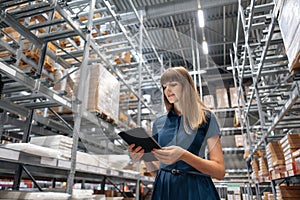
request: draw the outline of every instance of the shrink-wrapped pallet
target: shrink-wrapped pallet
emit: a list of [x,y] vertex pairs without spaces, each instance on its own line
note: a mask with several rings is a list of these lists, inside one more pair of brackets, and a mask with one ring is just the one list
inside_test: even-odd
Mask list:
[[237,90],[234,88],[230,88],[230,93],[231,107],[235,107],[242,106],[242,103],[241,96],[238,97],[238,90]]
[[281,5],[283,6],[279,9],[279,12],[278,21],[287,55],[289,62],[290,71],[299,70],[300,70],[300,36],[299,38],[300,32],[300,24],[299,26],[300,18],[299,12],[300,8],[300,2],[299,0],[293,1],[289,1],[285,0]]
[[119,115],[119,105],[120,85],[119,81],[106,69],[101,65],[91,65],[90,68],[90,73],[88,101],[87,109],[91,112],[95,112],[102,115],[106,118],[111,120],[117,123]]
[[211,109],[214,109],[215,107],[215,103],[213,95],[205,95],[204,98],[204,104]]
[[227,92],[226,88],[221,88],[223,89],[216,89],[217,106],[217,108],[229,108],[229,104]]

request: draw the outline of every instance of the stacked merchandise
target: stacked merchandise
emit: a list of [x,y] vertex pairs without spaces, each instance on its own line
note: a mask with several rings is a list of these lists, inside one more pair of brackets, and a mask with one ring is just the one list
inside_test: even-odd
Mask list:
[[283,185],[279,185],[277,186],[276,187],[276,199],[283,200],[295,199],[300,199],[300,186],[289,186]]
[[272,193],[268,192],[263,192],[263,195],[262,200],[274,200],[274,195]]
[[203,101],[204,99],[204,104],[208,106],[207,107],[211,108],[209,109],[214,109],[215,107],[215,103],[213,95],[205,95]]
[[71,150],[73,143],[73,139],[69,137],[61,135],[54,135],[52,136],[48,136],[32,137],[30,141],[31,144],[33,144],[41,146],[46,147],[57,150],[61,153],[61,159],[70,160],[71,158]]
[[79,169],[83,168],[88,167],[88,172],[89,171],[97,170],[97,168],[89,167],[90,166],[100,167],[104,168],[108,168],[109,165],[108,164],[107,160],[104,156],[100,155],[93,155],[88,153],[77,151],[76,156],[76,168]]
[[111,122],[117,123],[119,116],[119,108],[120,88],[120,84],[116,77],[111,74],[108,70],[101,65],[93,65],[89,67],[90,71],[90,78],[88,100],[87,111],[94,112],[98,114],[103,118]]
[[216,94],[217,104],[217,108],[229,108],[229,103],[228,96],[226,88],[219,88],[221,89],[216,89]]
[[0,190],[0,199],[12,200],[16,199],[21,200],[31,200],[35,199],[42,200],[58,200],[56,199],[63,200],[68,200],[70,195],[66,193],[50,192],[38,192],[20,191],[12,191]]
[[251,175],[252,181],[253,179],[256,183],[258,181],[259,175],[259,163],[257,159],[253,159],[251,162],[252,167],[252,171],[253,171]]
[[267,160],[264,155],[260,157],[259,160],[259,169],[260,169],[258,173],[259,177],[259,182],[268,182],[269,180],[269,174]]
[[296,150],[295,153],[294,151],[292,155],[295,161],[296,174],[300,174],[300,149]]
[[297,174],[296,159],[298,160],[299,154],[298,152],[300,148],[300,134],[288,134],[285,136],[280,140],[281,146],[283,150],[285,160],[286,168],[287,173],[286,176],[293,176]]
[[269,142],[266,148],[267,162],[268,160],[268,166],[270,173],[271,179],[276,179],[285,177],[285,166],[284,155],[281,147],[280,142]]
[[73,189],[72,192],[72,200],[89,200],[93,199],[93,190],[89,189]]
[[299,38],[300,30],[299,22],[300,18],[300,15],[298,14],[300,9],[300,2],[298,1],[290,1],[286,0],[284,1],[278,1],[279,7],[279,11],[278,22],[283,40],[285,46],[286,54],[288,57],[290,71],[294,72],[295,71],[299,71],[300,69],[300,36]]
[[231,88],[229,89],[230,93],[230,97],[231,105],[232,108],[236,108],[240,106],[242,106],[242,101],[241,96],[238,96],[239,93],[236,91],[236,88]]

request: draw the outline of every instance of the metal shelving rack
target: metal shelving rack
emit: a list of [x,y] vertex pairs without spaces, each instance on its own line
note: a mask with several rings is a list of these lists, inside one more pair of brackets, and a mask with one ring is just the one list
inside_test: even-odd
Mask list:
[[[300,127],[297,115],[299,111],[299,102],[300,91],[299,86],[300,82],[296,75],[292,75],[289,70],[287,57],[284,52],[284,45],[277,22],[277,14],[276,4],[272,1],[267,1],[260,5],[256,5],[256,2],[252,0],[248,7],[244,8],[239,0],[239,19],[237,27],[236,43],[234,45],[234,58],[232,58],[233,76],[238,95],[242,100],[243,105],[239,110],[239,116],[242,122],[243,134],[246,134],[249,142],[249,154],[246,160],[250,172],[251,171],[250,162],[258,150],[264,150],[267,143],[267,139],[272,136],[281,135]],[[238,46],[239,30],[242,26],[242,31],[245,38],[245,43],[240,49]],[[246,78],[251,78],[252,82],[249,94],[245,94],[244,86]],[[276,198],[275,185],[271,180],[274,197]],[[256,139],[251,138],[251,133],[257,133]],[[261,194],[258,186],[256,194]]]
[[[94,126],[101,129],[106,137],[111,141],[118,140],[115,129],[128,128],[128,124],[121,123],[115,125],[98,118],[94,113],[89,113],[80,106],[83,102],[84,89],[89,86],[86,79],[89,64],[99,63],[105,66],[111,73],[115,75],[121,84],[121,93],[129,96],[127,101],[120,102],[120,109],[126,109],[134,111],[138,126],[142,117],[151,120],[156,113],[149,104],[145,103],[140,88],[148,87],[160,90],[157,78],[154,74],[161,73],[162,61],[160,67],[152,68],[142,58],[141,46],[144,39],[143,32],[149,40],[145,29],[141,26],[139,42],[138,46],[133,40],[129,31],[122,25],[119,14],[115,13],[114,6],[105,0],[84,0],[71,2],[59,0],[36,1],[32,0],[12,1],[0,0],[1,11],[0,15],[1,21],[2,35],[11,38],[7,41],[0,40],[1,51],[8,51],[7,56],[1,59],[0,65],[1,73],[1,94],[9,97],[0,99],[1,115],[1,129],[12,127],[4,134],[27,143],[31,134],[44,135],[62,134],[72,136],[73,140],[71,163],[70,169],[68,169],[67,193],[71,193],[76,171],[76,152],[78,148],[83,147],[82,143],[79,139],[80,131],[82,125]],[[80,81],[77,96],[73,98],[66,97],[64,92],[51,89],[58,81],[54,83],[48,80],[53,78],[53,74],[46,69],[47,59],[53,59],[55,68],[58,66],[70,72],[62,78],[67,78],[73,71],[80,70]],[[32,58],[25,55],[23,50],[27,41],[38,49],[40,56],[35,63]],[[132,57],[131,62],[126,63],[120,58],[122,64],[117,64],[113,61],[117,54],[126,51],[131,51]],[[22,162],[17,162],[18,170],[14,178],[14,190],[19,188],[24,166]],[[51,108],[61,106],[73,112],[73,115],[58,114]],[[49,110],[56,117],[42,116],[35,113],[36,109]],[[21,62],[25,62],[32,66],[33,71],[21,70],[17,67]],[[84,141],[96,148],[104,148],[91,141]],[[125,148],[115,146],[115,153],[124,152]],[[149,113],[145,117],[140,115],[142,109],[148,109]],[[16,32],[20,35],[19,40],[15,40],[11,34]],[[53,52],[48,45],[54,46],[60,53]],[[12,33],[4,32],[9,26],[13,29]],[[61,46],[60,41],[67,41],[67,47]],[[135,12],[137,17],[142,25],[142,18]],[[129,94],[136,96],[134,100],[130,99]],[[22,116],[26,120],[19,120],[18,115]],[[93,17],[99,13],[102,17]],[[131,83],[129,79],[135,79]]]

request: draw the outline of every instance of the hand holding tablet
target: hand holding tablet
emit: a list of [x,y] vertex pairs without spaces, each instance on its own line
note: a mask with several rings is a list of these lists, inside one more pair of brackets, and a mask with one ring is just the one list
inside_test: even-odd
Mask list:
[[135,144],[135,147],[141,146],[144,150],[145,153],[142,158],[145,162],[157,160],[153,155],[151,152],[154,149],[160,149],[161,147],[156,141],[154,138],[149,135],[148,134],[144,128],[140,127],[139,128],[135,128],[124,131],[122,131],[119,133],[118,134],[128,145]]

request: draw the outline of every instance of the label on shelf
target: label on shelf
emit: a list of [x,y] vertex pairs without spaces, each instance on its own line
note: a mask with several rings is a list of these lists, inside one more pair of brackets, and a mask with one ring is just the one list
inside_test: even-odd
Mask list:
[[13,76],[16,76],[16,70],[13,69],[0,62],[0,69],[1,69],[6,72]]

